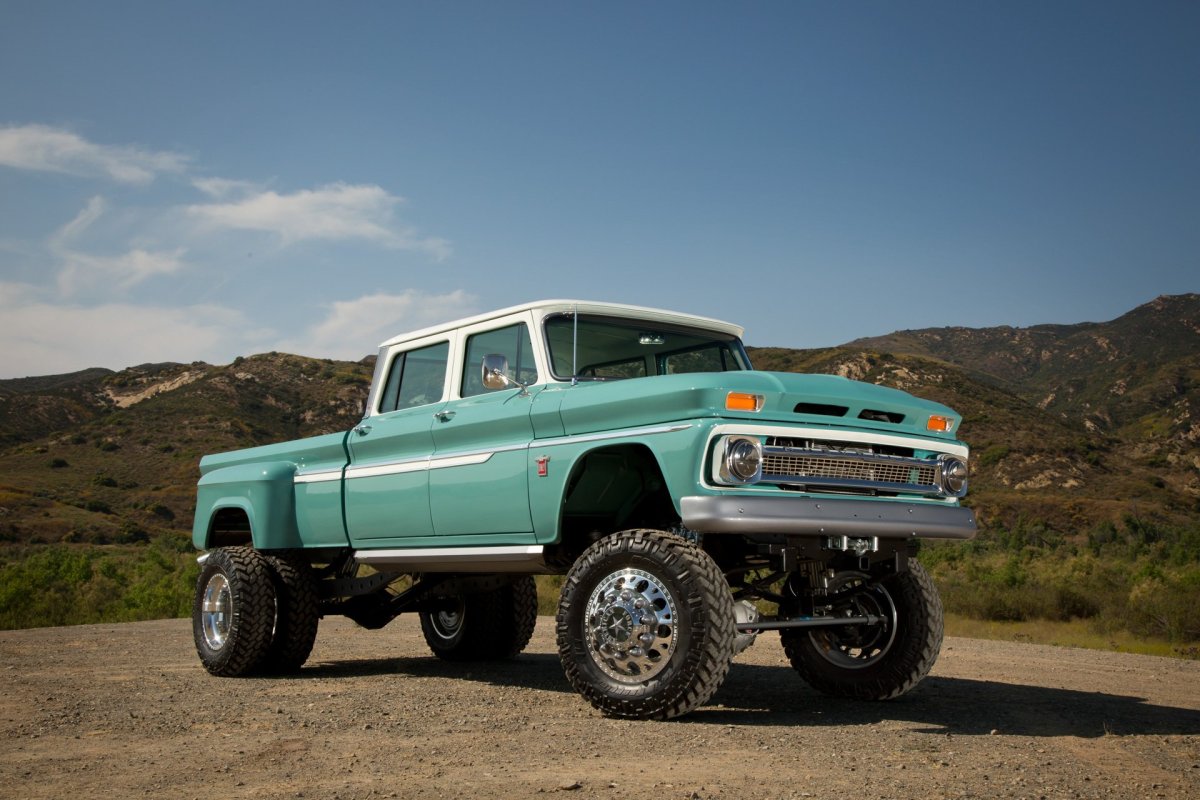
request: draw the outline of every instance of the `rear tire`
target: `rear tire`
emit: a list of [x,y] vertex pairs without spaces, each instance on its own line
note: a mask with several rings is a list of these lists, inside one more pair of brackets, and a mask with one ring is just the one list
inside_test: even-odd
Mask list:
[[212,550],[201,568],[193,604],[193,631],[196,648],[201,661],[207,671],[219,677],[237,677],[251,674],[261,668],[272,644],[276,599],[271,567],[266,558],[250,547],[231,547]]
[[502,660],[513,658],[527,646],[535,627],[537,618],[537,596],[535,580],[530,576],[524,576],[507,585],[493,591],[447,598],[437,608],[420,612],[422,632],[432,652],[444,660],[456,662]]
[[283,552],[264,556],[271,568],[276,600],[276,612],[275,625],[271,643],[263,662],[264,671],[276,674],[284,674],[298,671],[309,657],[316,637],[320,616],[316,584],[310,564],[299,553]]
[[[930,670],[938,656],[943,638],[943,611],[939,595],[929,575],[918,562],[910,559],[907,571],[890,576],[844,602],[845,607],[835,607],[834,614],[873,614],[891,619],[888,625],[809,629],[783,629],[780,634],[784,650],[797,673],[816,690],[829,695],[867,700],[891,699],[911,690]],[[842,590],[870,583],[869,575],[845,571],[834,577]]]

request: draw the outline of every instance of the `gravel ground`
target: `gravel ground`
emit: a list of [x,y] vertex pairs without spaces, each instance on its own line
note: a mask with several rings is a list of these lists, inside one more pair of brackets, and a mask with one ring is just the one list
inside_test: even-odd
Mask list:
[[365,631],[340,618],[323,621],[313,657],[298,676],[284,679],[216,679],[203,672],[193,648],[188,620],[0,632],[0,798],[225,798],[531,797],[680,798],[1095,798],[1200,797],[1200,662],[979,640],[948,639],[932,675],[908,696],[881,704],[828,699],[807,688],[786,663],[776,634],[766,634],[739,658],[712,703],[681,720],[660,723],[606,720],[569,689],[554,653],[552,619],[541,618],[528,651],[511,663],[466,666],[443,663],[428,654],[415,617],[403,617],[381,631]]

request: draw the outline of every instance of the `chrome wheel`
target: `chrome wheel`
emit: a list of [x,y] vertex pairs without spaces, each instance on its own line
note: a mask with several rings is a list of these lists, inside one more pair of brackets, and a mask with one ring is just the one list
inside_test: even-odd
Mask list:
[[611,573],[599,582],[589,597],[584,617],[585,637],[589,653],[599,668],[610,677],[621,683],[640,683],[657,675],[668,665],[676,644],[676,602],[658,578],[643,570],[628,568]]
[[451,641],[458,637],[463,625],[465,610],[465,603],[460,597],[453,607],[449,607],[435,611],[429,615],[430,626],[434,635],[446,641]]
[[208,647],[215,651],[223,648],[229,636],[233,612],[232,596],[228,579],[223,573],[218,572],[213,574],[205,586],[202,599],[201,620],[203,635]]
[[557,643],[566,678],[594,707],[609,716],[637,719],[668,719],[682,715],[709,701],[728,673],[733,655],[735,617],[729,585],[714,560],[695,543],[667,531],[632,529],[603,536],[579,555],[563,583],[556,618]]
[[834,666],[845,669],[862,669],[872,665],[890,650],[895,640],[897,628],[897,615],[896,606],[886,588],[879,584],[867,586],[871,576],[857,572],[843,572],[835,576],[828,586],[829,593],[850,593],[846,598],[835,604],[831,616],[873,616],[886,618],[886,623],[877,625],[858,625],[810,631],[809,635],[817,653]]
[[212,550],[202,564],[192,604],[192,626],[197,652],[206,670],[215,676],[236,677],[257,673],[262,669],[270,652],[276,626],[278,601],[270,561],[252,547],[235,546]]

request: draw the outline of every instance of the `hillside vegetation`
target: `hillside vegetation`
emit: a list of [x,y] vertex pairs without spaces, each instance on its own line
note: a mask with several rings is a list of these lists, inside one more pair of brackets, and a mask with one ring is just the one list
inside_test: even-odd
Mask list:
[[[1086,619],[1099,631],[1120,629],[1179,643],[1184,650],[1200,638],[1200,367],[1200,294],[1160,298],[1110,322],[1027,328],[945,328],[905,331],[822,350],[755,348],[750,353],[757,369],[834,374],[895,387],[945,403],[964,415],[961,437],[972,445],[970,503],[978,512],[983,531],[974,543],[927,547],[923,558],[933,569],[950,610],[979,619]],[[232,365],[150,364],[115,372],[96,368],[68,375],[0,381],[0,627],[12,627],[186,614],[195,569],[188,542],[197,462],[202,454],[346,429],[359,419],[374,361],[340,362],[273,353],[237,359]]]

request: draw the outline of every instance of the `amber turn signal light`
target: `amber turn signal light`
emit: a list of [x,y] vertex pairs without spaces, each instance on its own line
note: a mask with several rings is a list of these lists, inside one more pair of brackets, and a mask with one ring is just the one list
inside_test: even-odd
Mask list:
[[954,424],[954,419],[938,415],[933,415],[928,418],[927,429],[931,431],[942,432],[949,432],[952,428]]
[[738,411],[757,412],[761,410],[764,399],[762,395],[738,392],[730,392],[727,396],[725,405],[727,410],[734,411]]

